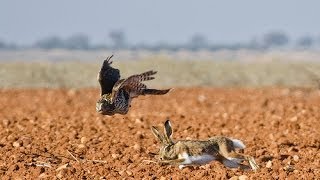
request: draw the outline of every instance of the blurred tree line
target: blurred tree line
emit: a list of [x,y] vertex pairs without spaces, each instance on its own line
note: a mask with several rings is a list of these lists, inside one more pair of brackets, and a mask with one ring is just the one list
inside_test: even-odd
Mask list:
[[76,34],[64,39],[60,37],[56,36],[47,37],[39,40],[29,46],[20,46],[14,43],[8,43],[0,39],[0,49],[6,49],[11,50],[31,48],[44,49],[60,49],[79,50],[116,49],[126,49],[137,50],[141,49],[154,51],[163,50],[171,50],[173,51],[181,49],[190,50],[194,51],[203,49],[212,51],[224,49],[233,50],[243,49],[262,50],[274,48],[287,48],[306,49],[315,47],[320,44],[320,38],[318,39],[309,35],[302,36],[294,41],[291,41],[288,35],[281,31],[275,31],[267,33],[258,38],[254,38],[247,42],[228,44],[217,44],[211,43],[203,34],[194,34],[186,43],[180,44],[172,44],[164,42],[161,42],[153,44],[140,43],[133,45],[128,42],[124,31],[119,30],[115,30],[108,33],[109,40],[103,44],[92,44],[88,35],[84,34]]

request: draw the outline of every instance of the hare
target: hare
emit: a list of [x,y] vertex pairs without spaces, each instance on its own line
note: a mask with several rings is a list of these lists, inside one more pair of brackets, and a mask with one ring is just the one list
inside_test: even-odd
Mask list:
[[[160,149],[159,156],[159,163],[166,165],[170,164],[173,165],[179,165],[180,170],[186,166],[199,165],[207,164],[211,161],[216,160],[222,163],[227,167],[232,168],[250,169],[255,170],[259,169],[259,167],[256,163],[253,157],[241,154],[235,151],[236,148],[241,149],[246,148],[242,141],[221,136],[212,137],[207,140],[182,140],[175,142],[172,139],[172,129],[171,124],[168,119],[164,124],[164,134],[162,135],[156,127],[152,126],[152,131],[156,138],[160,141],[162,145]],[[250,166],[241,164],[243,161],[247,161]]]

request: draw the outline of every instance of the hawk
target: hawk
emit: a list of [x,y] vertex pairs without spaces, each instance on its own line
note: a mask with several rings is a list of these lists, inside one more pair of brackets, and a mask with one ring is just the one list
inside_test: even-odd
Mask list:
[[157,73],[156,71],[148,71],[140,74],[136,74],[124,79],[120,79],[120,71],[110,66],[112,63],[111,59],[114,55],[110,55],[103,63],[101,69],[97,76],[100,86],[101,90],[101,94],[99,99],[96,104],[96,111],[101,114],[106,115],[122,114],[122,115],[126,114],[129,110],[132,99],[137,97],[140,95],[162,95],[168,93],[170,89],[161,90],[155,89],[150,89],[141,81],[146,81],[154,79],[153,75]]

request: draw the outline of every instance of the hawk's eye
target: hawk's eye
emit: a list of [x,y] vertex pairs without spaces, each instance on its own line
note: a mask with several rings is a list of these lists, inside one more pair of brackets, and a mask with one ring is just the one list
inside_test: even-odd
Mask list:
[[100,99],[102,100],[99,100],[100,105],[101,104],[105,104],[107,101],[104,99]]

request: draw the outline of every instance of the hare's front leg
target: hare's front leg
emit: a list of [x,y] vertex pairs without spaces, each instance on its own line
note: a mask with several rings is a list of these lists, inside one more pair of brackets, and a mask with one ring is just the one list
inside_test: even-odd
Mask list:
[[[255,170],[259,169],[259,167],[255,161],[253,157],[245,155],[235,152],[231,152],[230,154],[229,152],[223,161],[223,164],[228,167],[233,168],[241,167],[239,168],[243,169],[250,169]],[[242,164],[240,164],[244,161],[248,161],[250,167]]]
[[186,160],[184,159],[175,159],[171,160],[161,160],[158,162],[162,165],[175,165],[180,164]]
[[160,163],[162,165],[179,165],[179,169],[183,169],[185,166],[184,164],[186,160],[183,158],[179,158],[181,159],[167,160],[160,160],[159,164]]

